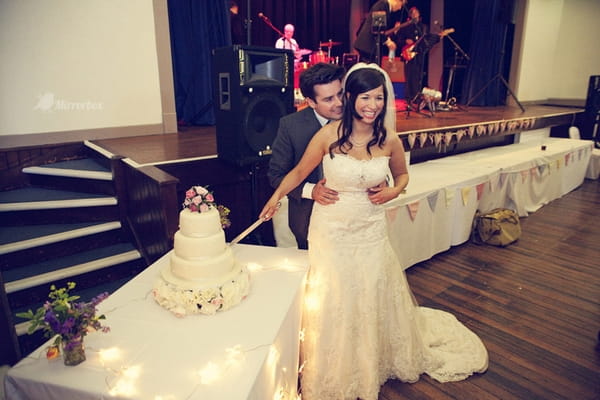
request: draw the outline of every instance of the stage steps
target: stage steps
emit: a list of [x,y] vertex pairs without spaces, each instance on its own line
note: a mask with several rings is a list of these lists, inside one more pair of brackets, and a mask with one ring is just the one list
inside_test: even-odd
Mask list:
[[[18,348],[16,352],[23,358],[46,340],[39,331],[32,335],[27,334],[28,323],[14,314],[30,309],[35,310],[46,301],[52,284],[62,288],[68,282],[76,282],[76,287],[72,292],[86,301],[104,291],[113,292],[147,266],[136,246],[131,234],[123,224],[110,163],[103,155],[90,151],[89,156],[57,161],[53,163],[23,168],[22,172],[27,176],[28,186],[0,192],[0,270],[3,284],[2,291],[7,303],[1,312],[9,314],[7,319],[13,326],[13,332],[17,335]],[[0,359],[0,364],[7,362]]]

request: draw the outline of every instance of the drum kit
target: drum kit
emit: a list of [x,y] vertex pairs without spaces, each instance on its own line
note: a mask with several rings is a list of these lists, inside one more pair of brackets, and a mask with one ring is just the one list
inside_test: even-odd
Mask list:
[[[329,41],[321,42],[319,44],[319,50],[315,51],[308,49],[300,49],[295,52],[295,56],[297,61],[295,67],[295,87],[298,87],[298,77],[301,72],[318,63],[336,63],[336,58],[331,56],[331,51],[333,46],[337,46],[343,43],[330,40]],[[308,57],[308,61],[301,60],[306,56]],[[322,50],[326,47],[326,51]]]

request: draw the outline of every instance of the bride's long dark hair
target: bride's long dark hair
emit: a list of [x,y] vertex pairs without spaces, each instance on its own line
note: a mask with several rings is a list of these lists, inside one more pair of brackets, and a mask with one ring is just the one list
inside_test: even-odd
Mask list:
[[384,106],[381,112],[374,121],[373,128],[373,137],[369,142],[367,146],[367,152],[371,155],[370,147],[377,144],[381,147],[386,139],[387,133],[384,124],[385,117],[387,109],[387,99],[389,95],[386,88],[386,83],[384,75],[379,71],[373,68],[366,67],[355,70],[346,78],[344,92],[344,108],[341,123],[338,128],[338,140],[331,144],[329,150],[331,158],[333,155],[333,150],[337,148],[342,153],[346,154],[345,148],[350,150],[353,146],[349,138],[352,133],[352,123],[354,118],[359,119],[363,118],[356,112],[355,105],[356,101],[359,95],[383,85],[384,97]]

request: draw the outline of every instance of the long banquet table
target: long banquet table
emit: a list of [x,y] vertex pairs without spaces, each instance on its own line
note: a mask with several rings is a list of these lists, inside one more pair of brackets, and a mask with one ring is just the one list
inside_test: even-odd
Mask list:
[[[529,135],[521,143],[488,148],[420,163],[409,166],[410,181],[404,194],[385,204],[389,225],[390,239],[404,269],[469,240],[474,216],[477,210],[484,212],[500,207],[514,209],[523,217],[578,187],[584,180],[594,145],[591,141],[553,138],[537,135]],[[284,200],[282,208],[273,219],[275,235],[279,247],[295,247],[295,241],[287,225],[287,206]]]
[[85,338],[87,360],[75,367],[64,366],[61,358],[47,361],[43,345],[8,371],[5,381],[5,395],[8,400],[23,399],[99,399],[103,398],[171,400],[178,399],[255,399],[294,398],[296,393],[301,306],[304,281],[308,268],[307,251],[237,244],[233,247],[235,256],[242,262],[248,264],[251,271],[251,292],[243,302],[229,310],[212,316],[198,315],[178,318],[155,303],[150,292],[160,270],[169,264],[168,253],[109,297],[99,308],[107,317],[106,324],[112,329],[108,334],[92,333]]
[[583,182],[592,151],[592,143],[588,141],[542,137],[521,143],[498,147],[493,147],[409,166],[410,181],[405,194],[386,204],[391,242],[400,259],[402,266],[406,268],[469,240],[474,216],[477,210],[484,212],[500,207],[514,209],[523,217],[578,187]]

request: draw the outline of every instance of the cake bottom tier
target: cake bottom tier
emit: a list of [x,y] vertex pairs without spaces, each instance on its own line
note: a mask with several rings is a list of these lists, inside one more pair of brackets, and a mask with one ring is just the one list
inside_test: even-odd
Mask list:
[[186,315],[199,314],[212,315],[219,311],[224,311],[238,304],[248,295],[250,286],[250,275],[245,266],[237,264],[235,268],[217,284],[203,286],[201,283],[185,281],[173,275],[169,265],[165,266],[153,289],[153,294],[157,303],[177,316],[182,317]]

